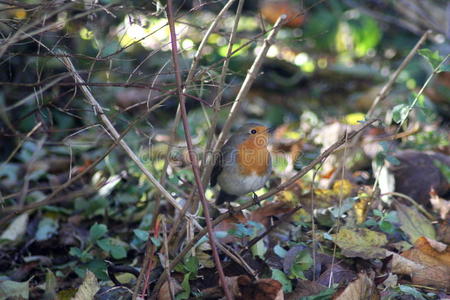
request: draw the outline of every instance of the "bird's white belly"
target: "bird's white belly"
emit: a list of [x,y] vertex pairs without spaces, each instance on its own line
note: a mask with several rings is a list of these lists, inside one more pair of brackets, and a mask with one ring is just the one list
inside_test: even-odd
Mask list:
[[254,174],[247,176],[236,175],[232,176],[228,176],[222,172],[218,178],[218,182],[223,190],[229,194],[238,195],[243,195],[258,190],[263,187],[268,178],[270,174],[262,176],[258,176],[257,174]]

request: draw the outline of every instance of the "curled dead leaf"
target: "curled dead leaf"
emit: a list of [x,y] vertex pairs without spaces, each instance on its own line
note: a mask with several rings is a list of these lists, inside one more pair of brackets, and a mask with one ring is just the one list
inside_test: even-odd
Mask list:
[[333,299],[338,300],[376,300],[380,299],[380,295],[379,295],[375,284],[373,280],[373,274],[369,275],[364,272],[363,273],[359,273],[357,279],[353,281],[342,290],[343,291],[337,292],[340,294],[334,296]]
[[170,286],[168,280],[165,281],[161,287],[158,293],[157,300],[172,300],[170,290],[172,291],[172,295],[175,296],[175,295],[183,290],[181,286],[174,278],[170,278]]
[[[442,245],[434,243],[436,242],[430,243],[428,239],[421,237],[416,242],[413,248],[406,251],[399,255],[394,253],[392,261],[392,272],[398,274],[406,275],[410,276],[413,284],[429,286],[437,288],[448,288],[450,285],[450,250],[448,246],[444,249],[442,249]],[[439,248],[440,250],[436,249],[435,247]]]

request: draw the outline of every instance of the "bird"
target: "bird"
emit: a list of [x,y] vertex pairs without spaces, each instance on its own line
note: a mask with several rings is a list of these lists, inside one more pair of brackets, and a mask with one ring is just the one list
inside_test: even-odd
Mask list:
[[220,205],[227,201],[230,209],[230,202],[235,201],[238,197],[246,194],[252,192],[254,201],[258,200],[255,192],[263,187],[269,178],[272,170],[272,162],[270,153],[267,148],[271,129],[258,123],[248,123],[238,129],[226,142],[221,149],[210,177],[210,184],[212,188],[218,183],[220,186],[220,191],[215,203]]

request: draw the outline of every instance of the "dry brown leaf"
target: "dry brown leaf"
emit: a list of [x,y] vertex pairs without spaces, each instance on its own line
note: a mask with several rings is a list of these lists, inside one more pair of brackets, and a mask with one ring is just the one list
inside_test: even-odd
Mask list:
[[349,284],[343,291],[333,297],[333,300],[376,300],[380,299],[376,286],[373,280],[373,276],[369,276],[365,273],[359,273],[357,279]]
[[[450,286],[450,251],[448,246],[443,252],[433,248],[428,239],[422,237],[417,240],[413,248],[404,252],[400,255],[394,253],[392,261],[392,272],[398,274],[407,275],[411,277],[413,284],[429,286],[439,288],[446,288]],[[433,242],[434,246],[442,248],[442,245]]]
[[[161,287],[158,293],[157,300],[171,300],[171,296],[169,288],[169,281],[167,280],[166,280]],[[174,296],[178,293],[182,291],[183,289],[179,283],[173,278],[170,278],[170,283],[170,287]]]
[[[429,240],[424,237],[420,237],[415,243],[413,248],[406,251],[401,255],[412,260],[418,262],[427,266],[439,266],[443,265],[450,268],[450,247],[447,246],[444,250],[443,248],[443,244],[432,241],[435,248],[430,244]],[[439,250],[435,249],[439,247]]]
[[260,279],[253,282],[249,277],[245,275],[240,275],[237,279],[240,295],[236,297],[236,300],[249,300],[247,299],[256,300],[284,300],[284,295],[282,285],[279,281],[272,279]]
[[293,292],[286,295],[286,300],[295,300],[302,299],[300,298],[318,294],[323,291],[327,289],[327,287],[314,281],[304,280],[300,280],[297,284],[296,288]]

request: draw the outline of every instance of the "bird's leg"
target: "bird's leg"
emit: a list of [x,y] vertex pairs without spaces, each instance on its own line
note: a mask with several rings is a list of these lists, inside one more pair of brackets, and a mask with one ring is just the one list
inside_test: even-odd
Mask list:
[[252,199],[254,203],[255,204],[257,204],[260,208],[261,206],[261,205],[259,201],[259,199],[256,193],[254,192],[253,191],[253,195]]
[[230,201],[226,201],[227,205],[228,213],[231,215],[229,216],[234,216],[236,212],[233,206],[232,206]]

